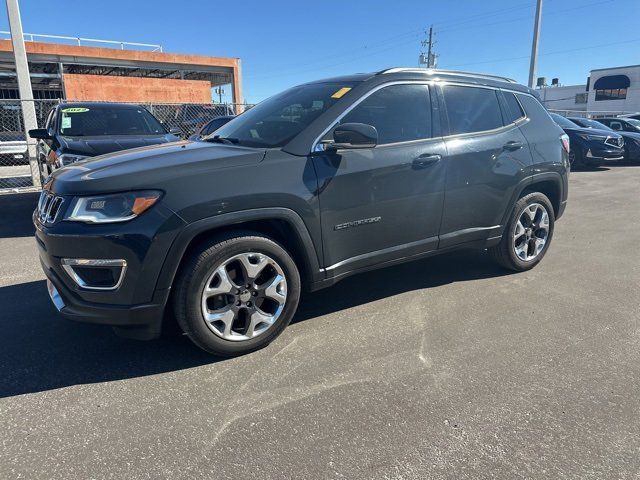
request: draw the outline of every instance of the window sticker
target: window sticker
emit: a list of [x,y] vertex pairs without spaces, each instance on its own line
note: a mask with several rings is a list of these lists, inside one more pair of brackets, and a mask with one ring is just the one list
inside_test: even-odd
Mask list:
[[332,96],[331,94],[331,98],[338,99],[345,95],[345,94],[351,90],[351,87],[344,87],[337,90]]
[[89,110],[89,108],[77,107],[73,107],[71,108],[66,108],[61,111],[64,113],[81,113],[88,112]]
[[67,129],[71,128],[71,117],[63,114],[61,124],[62,129]]

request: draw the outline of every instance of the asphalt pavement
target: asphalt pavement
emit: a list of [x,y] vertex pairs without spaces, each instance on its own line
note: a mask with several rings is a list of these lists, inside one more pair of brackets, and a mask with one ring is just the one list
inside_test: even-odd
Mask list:
[[33,193],[0,197],[0,478],[64,478],[361,479],[489,478],[576,479],[640,479],[640,165],[571,173],[570,199],[565,215],[557,224],[551,247],[543,262],[531,272],[510,274],[494,266],[485,254],[470,252],[451,254],[351,277],[332,288],[305,296],[295,322],[269,347],[241,358],[220,360],[203,353],[182,336],[144,343],[118,338],[108,328],[70,322],[59,317],[49,300],[37,257],[30,215],[37,199]]

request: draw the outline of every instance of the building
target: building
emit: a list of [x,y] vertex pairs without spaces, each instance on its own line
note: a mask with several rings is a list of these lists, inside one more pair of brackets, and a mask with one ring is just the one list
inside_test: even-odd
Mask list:
[[586,85],[573,85],[571,86],[553,86],[540,88],[538,91],[541,100],[546,107],[552,110],[587,111],[587,96]]
[[557,87],[553,86],[544,86],[538,90],[543,103],[548,109],[570,112],[584,112],[590,116],[599,116],[640,112],[640,65],[632,65],[591,70],[586,84]]
[[[28,41],[25,41],[34,97],[38,99],[53,99],[111,101],[150,103],[212,103],[212,87],[229,85],[234,103],[242,103],[241,61],[237,58],[214,57],[128,49],[124,47],[134,44],[119,43],[120,48],[113,48]],[[19,99],[11,40],[0,40],[0,99]]]

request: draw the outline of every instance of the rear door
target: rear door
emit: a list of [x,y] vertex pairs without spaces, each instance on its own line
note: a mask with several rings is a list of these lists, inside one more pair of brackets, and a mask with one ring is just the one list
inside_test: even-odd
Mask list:
[[527,142],[519,128],[519,123],[526,121],[523,115],[508,115],[500,92],[496,89],[477,86],[446,84],[441,87],[441,96],[444,105],[443,116],[447,154],[447,171],[443,217],[440,235],[440,247],[444,248],[476,240],[486,239],[500,235],[504,216],[516,188],[526,177],[531,164],[531,157]]
[[[401,257],[412,255],[437,248],[437,237],[441,219],[445,178],[444,145],[431,106],[429,86],[425,83],[407,82],[384,86],[363,99],[340,119],[338,123],[362,123],[373,125],[378,131],[379,138],[377,147],[362,149],[344,149],[314,153],[313,158],[320,188],[320,199],[325,265],[333,275]],[[323,139],[332,138],[332,130]]]

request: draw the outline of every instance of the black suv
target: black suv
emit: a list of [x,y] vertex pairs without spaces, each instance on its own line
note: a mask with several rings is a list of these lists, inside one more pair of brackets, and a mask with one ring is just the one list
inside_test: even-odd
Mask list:
[[118,103],[84,102],[64,102],[57,105],[49,112],[44,128],[28,131],[31,137],[38,140],[37,149],[37,157],[45,177],[54,169],[74,163],[82,159],[131,148],[171,142],[179,140],[180,129],[167,130],[149,111],[139,105]]
[[564,212],[568,192],[569,142],[530,89],[503,78],[457,72],[417,69],[391,69],[380,72],[333,78],[297,86],[267,100],[224,125],[204,141],[185,141],[110,154],[57,170],[47,182],[34,215],[39,253],[53,303],[68,319],[113,325],[120,334],[149,339],[159,335],[164,313],[173,312],[181,328],[200,347],[215,354],[233,355],[259,349],[280,334],[294,316],[302,289],[314,290],[327,287],[351,274],[461,248],[487,249],[502,266],[515,271],[529,270],[541,260],[549,248],[555,222]]

